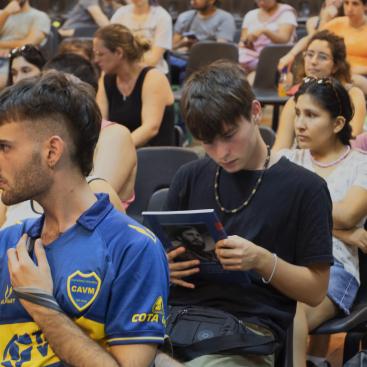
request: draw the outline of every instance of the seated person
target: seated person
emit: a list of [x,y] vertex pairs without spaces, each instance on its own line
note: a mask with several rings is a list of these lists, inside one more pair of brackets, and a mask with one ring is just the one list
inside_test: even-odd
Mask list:
[[186,52],[196,41],[206,41],[208,40],[222,42],[233,42],[235,33],[235,22],[233,16],[229,13],[221,9],[218,9],[216,5],[217,0],[192,0],[191,2],[192,10],[185,11],[179,15],[174,27],[173,46],[174,51],[184,48]]
[[[271,44],[287,44],[293,42],[295,37],[295,31],[297,24],[296,13],[294,8],[287,4],[281,4],[276,0],[256,0],[259,8],[250,11],[246,14],[243,21],[240,41],[239,46],[240,48],[239,61],[248,73],[255,71],[257,66],[260,52],[265,47]],[[253,76],[249,77],[252,81]]]
[[[134,188],[137,164],[136,151],[129,130],[123,126],[106,120],[102,120],[102,127],[94,155],[92,176],[105,180],[109,183],[118,195],[125,210],[134,198]],[[98,82],[97,73],[94,67],[91,63],[80,56],[75,54],[63,54],[56,56],[48,62],[44,69],[49,70],[56,70],[71,74],[92,86],[96,94],[98,89]]]
[[66,16],[66,20],[58,32],[64,37],[71,37],[75,34],[75,29],[82,28],[89,28],[97,30],[98,27],[101,27],[109,24],[109,19],[117,8],[121,6],[119,2],[112,0],[79,0],[73,7],[70,12]]
[[[367,75],[367,45],[365,41],[367,34],[367,19],[365,13],[367,5],[367,0],[343,0],[343,8],[345,16],[336,17],[325,24],[322,28],[330,31],[343,38],[346,46],[347,54],[347,59],[351,67],[352,78],[355,84],[362,89],[365,95],[367,95],[367,78],[364,76]],[[285,56],[280,59],[278,66],[280,71],[283,67],[292,65],[297,55],[305,49],[309,40],[312,35],[308,35],[298,41],[295,45]]]
[[342,16],[342,0],[325,0],[322,5],[320,11],[319,15],[309,17],[306,22],[306,28],[308,34],[312,34],[321,29],[328,22],[337,16]]
[[[299,73],[301,78],[305,77],[314,77],[318,78],[333,77],[337,79],[344,85],[348,92],[354,107],[354,114],[350,122],[353,136],[360,134],[362,132],[366,113],[366,104],[363,92],[352,83],[350,68],[346,58],[346,47],[342,38],[326,30],[315,33],[311,38],[302,59],[304,65],[300,65],[300,69]],[[296,116],[295,111],[295,102],[293,97],[288,100],[283,109],[280,117],[280,121],[273,150],[275,151],[285,148],[291,148],[294,143],[294,139],[295,135],[294,126]],[[298,88],[299,83],[290,89],[293,95]]]
[[0,88],[4,86],[6,82],[7,66],[7,56],[10,50],[16,48],[20,47],[26,44],[40,45],[44,42],[47,35],[50,31],[50,19],[45,13],[31,7],[28,0],[11,0],[5,8],[0,11]]
[[93,167],[93,156],[100,130],[101,114],[88,85],[69,75],[53,71],[39,77],[29,78],[2,91],[0,95],[0,132],[2,147],[0,151],[2,200],[10,206],[24,200],[37,200],[45,212],[41,218],[26,220],[0,232],[0,292],[2,296],[0,319],[0,366],[94,366],[107,367],[130,366],[149,367],[155,357],[157,346],[164,342],[169,276],[166,256],[160,242],[133,220],[114,209],[105,194],[95,195],[84,179]]
[[[201,273],[198,259],[179,263],[174,260],[185,251],[182,247],[168,253],[173,287],[171,287],[170,305],[186,308],[190,305],[204,306],[224,310],[238,317],[251,330],[263,336],[272,335],[277,342],[282,343],[285,339],[286,331],[293,321],[297,300],[315,307],[323,300],[326,294],[332,257],[332,225],[330,196],[325,182],[315,174],[271,152],[262,139],[257,125],[261,118],[261,105],[256,99],[247,81],[245,71],[238,65],[226,62],[216,62],[192,75],[185,85],[181,101],[184,120],[194,137],[202,143],[208,157],[191,162],[180,168],[171,184],[165,210],[191,210],[207,208],[215,209],[229,237],[216,243],[216,255],[224,271],[213,275]],[[212,355],[202,355],[186,363],[186,366],[205,366],[211,364],[218,366],[274,366],[276,352],[265,355],[225,355],[214,351]]]
[[93,63],[93,44],[92,40],[86,38],[80,37],[82,38],[67,38],[63,39],[59,45],[57,54],[73,53],[83,57],[89,61]]
[[40,74],[46,61],[43,55],[40,50],[36,47],[28,44],[10,51],[9,58],[8,71],[7,86],[14,84],[26,78],[36,76]]
[[145,64],[149,66],[153,66],[165,74],[168,74],[168,65],[164,58],[165,51],[172,49],[172,19],[169,13],[163,7],[159,6],[157,0],[131,0],[129,4],[118,9],[111,19],[111,23],[115,23],[123,25],[130,29],[134,35],[144,39],[150,43],[150,49],[145,51],[143,58]]
[[[88,180],[93,191],[96,192],[107,192],[110,196],[110,200],[118,210],[124,211],[134,198],[134,187],[136,171],[136,152],[128,129],[120,125],[106,121],[102,121],[102,129],[100,133],[95,151],[93,163],[93,170]],[[44,70],[56,70],[72,74],[90,85],[96,93],[98,85],[98,80],[96,71],[92,64],[80,56],[72,54],[64,54],[55,57],[47,63]],[[0,226],[6,227],[26,218],[39,216],[41,211],[37,204],[33,202],[23,202],[6,208],[0,202]]]
[[100,79],[97,100],[104,118],[125,126],[130,130],[135,147],[139,147],[148,145],[161,146],[173,144],[174,119],[173,103],[174,97],[168,79],[162,72],[146,64],[142,59],[144,54],[150,47],[146,41],[134,36],[128,28],[119,24],[112,24],[98,30],[93,41],[94,45],[95,62],[105,74]]
[[[295,125],[296,138],[300,149],[280,151],[287,158],[322,177],[327,183],[333,203],[333,248],[334,264],[331,268],[327,297],[316,307],[299,303],[294,323],[294,345],[293,350],[295,366],[305,366],[306,349],[308,333],[324,322],[334,317],[339,313],[349,314],[358,290],[360,282],[359,274],[358,247],[365,252],[366,248],[363,242],[356,242],[348,230],[365,232],[363,226],[367,216],[367,155],[350,148],[351,130],[350,122],[353,115],[353,106],[347,91],[336,79],[306,78],[295,96],[295,108],[296,112]],[[321,339],[318,335],[317,342],[311,343],[309,354],[325,357],[327,352],[327,343],[322,350],[321,345]]]

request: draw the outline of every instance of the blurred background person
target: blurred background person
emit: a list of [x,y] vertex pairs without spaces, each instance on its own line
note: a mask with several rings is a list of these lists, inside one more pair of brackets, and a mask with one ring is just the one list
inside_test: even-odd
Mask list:
[[60,35],[64,37],[70,37],[74,35],[76,29],[87,28],[97,30],[97,28],[109,24],[109,20],[113,14],[124,2],[112,0],[79,0],[65,17],[66,19],[59,31]]
[[147,40],[150,44],[151,48],[144,53],[143,58],[145,64],[149,66],[154,66],[165,74],[168,74],[168,65],[164,57],[166,51],[172,49],[172,19],[169,13],[163,7],[159,6],[156,0],[131,0],[129,4],[117,10],[111,19],[111,23],[116,23],[124,25],[131,30],[134,35]]
[[287,44],[293,42],[295,38],[295,31],[297,24],[296,13],[294,8],[287,4],[281,4],[276,0],[255,0],[259,8],[247,12],[243,20],[241,35],[239,45],[239,62],[249,74],[248,78],[251,85],[254,79],[254,72],[257,66],[261,50],[265,47],[271,44]]
[[[339,80],[346,88],[353,104],[354,114],[350,122],[353,136],[360,134],[363,130],[363,127],[366,114],[366,103],[364,95],[360,88],[354,85],[351,78],[350,66],[346,58],[346,47],[342,38],[326,30],[314,34],[310,40],[303,57],[303,65],[301,65],[300,77],[313,77],[320,78],[333,77]],[[277,150],[285,148],[292,148],[295,136],[294,127],[296,115],[294,98],[293,97],[288,100],[283,109],[280,117],[280,121],[273,150]],[[299,83],[292,88],[293,95],[298,89]]]
[[26,78],[36,76],[40,74],[46,62],[44,57],[40,50],[36,47],[32,45],[27,44],[19,48],[14,49],[10,51],[9,56],[8,74],[7,83],[8,86],[16,83]]
[[0,10],[0,88],[4,87],[6,83],[8,67],[8,55],[10,50],[16,48],[21,47],[27,44],[40,45],[46,41],[46,38],[50,31],[51,23],[47,14],[31,7],[28,0],[13,0],[8,2],[4,9]]
[[104,73],[100,80],[97,97],[97,101],[105,119],[124,125],[130,130],[135,147],[149,145],[172,145],[174,130],[174,113],[173,109],[174,97],[167,77],[161,72],[145,63],[143,56],[150,46],[146,40],[133,35],[127,27],[119,24],[112,24],[98,30],[95,35],[93,43],[94,47],[95,62]]

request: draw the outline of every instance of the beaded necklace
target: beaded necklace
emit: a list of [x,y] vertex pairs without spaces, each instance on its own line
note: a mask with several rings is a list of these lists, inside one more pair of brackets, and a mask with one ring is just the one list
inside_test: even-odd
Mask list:
[[320,162],[314,159],[312,155],[311,154],[311,159],[312,163],[319,167],[326,168],[333,166],[339,163],[347,157],[351,150],[351,148],[348,144],[346,151],[338,158],[334,161],[325,163],[324,162]]
[[267,145],[267,156],[265,160],[263,169],[252,190],[249,196],[241,205],[236,208],[232,209],[228,209],[223,206],[220,199],[219,194],[219,183],[221,167],[218,166],[216,171],[214,183],[214,189],[215,199],[217,204],[222,212],[229,214],[234,214],[240,211],[248,205],[257,191],[262,181],[265,172],[269,164],[271,151],[270,150],[270,146]]

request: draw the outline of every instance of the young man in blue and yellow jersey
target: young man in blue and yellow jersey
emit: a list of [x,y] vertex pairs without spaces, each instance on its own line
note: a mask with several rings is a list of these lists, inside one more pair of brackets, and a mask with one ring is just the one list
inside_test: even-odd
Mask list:
[[88,85],[56,72],[50,72],[39,78],[25,80],[3,91],[0,95],[0,186],[3,202],[8,205],[31,199],[37,201],[46,213],[39,219],[27,220],[0,232],[0,365],[6,367],[65,366],[149,366],[155,355],[156,347],[163,341],[168,283],[168,273],[165,254],[160,243],[152,233],[112,207],[106,194],[94,195],[84,178],[91,170],[94,150],[100,130],[101,116]]

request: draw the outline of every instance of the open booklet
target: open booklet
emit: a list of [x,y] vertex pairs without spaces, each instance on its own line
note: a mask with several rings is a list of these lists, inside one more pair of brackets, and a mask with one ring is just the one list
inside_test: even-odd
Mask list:
[[205,209],[201,210],[175,211],[143,212],[144,224],[153,231],[161,241],[168,252],[176,248],[182,246],[187,250],[175,260],[180,261],[199,259],[201,271],[212,273],[223,272],[222,267],[219,263],[214,251],[216,242],[227,237],[222,224],[215,213],[214,209]]

